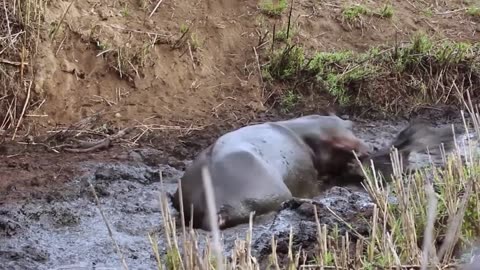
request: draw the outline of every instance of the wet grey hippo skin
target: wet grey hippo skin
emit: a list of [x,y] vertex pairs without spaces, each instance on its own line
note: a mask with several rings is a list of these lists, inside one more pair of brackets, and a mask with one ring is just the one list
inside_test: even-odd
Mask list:
[[[216,201],[217,215],[221,229],[248,222],[249,216],[252,211],[259,215],[279,209],[281,203],[293,197],[310,197],[316,194],[322,183],[317,180],[318,174],[316,166],[322,166],[322,162],[328,162],[329,154],[316,156],[309,143],[331,145],[332,149],[341,149],[346,152],[354,150],[362,154],[367,154],[369,149],[365,143],[356,137],[351,130],[353,123],[335,116],[311,115],[284,121],[270,122],[243,127],[223,135],[217,141],[201,152],[187,169],[181,181],[185,221],[188,225],[191,215],[191,207],[193,203],[193,227],[210,230],[202,179],[201,169],[205,164],[209,168]],[[173,206],[180,212],[179,191],[178,187],[176,193],[171,197]]]
[[[440,145],[443,144],[445,152],[447,153],[454,149],[454,137],[463,133],[458,127],[452,130],[452,126],[448,125],[443,127],[437,128],[432,127],[426,121],[420,120],[412,122],[397,135],[388,146],[360,159],[362,163],[365,167],[371,168],[371,161],[373,161],[375,170],[381,174],[385,182],[389,182],[392,180],[393,170],[390,154],[392,151],[393,147],[397,149],[403,166],[403,170],[406,171],[409,165],[409,157],[412,152],[424,153],[428,150],[433,155],[440,155]],[[363,173],[359,165],[355,162],[349,173],[350,178],[357,176],[357,182],[360,176],[363,178]],[[337,153],[337,159],[331,162],[336,162],[339,167],[344,165],[346,160],[345,153]]]

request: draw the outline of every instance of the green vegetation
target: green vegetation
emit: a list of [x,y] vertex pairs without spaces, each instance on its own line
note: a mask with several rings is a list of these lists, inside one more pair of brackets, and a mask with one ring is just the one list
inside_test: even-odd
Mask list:
[[202,45],[202,41],[199,38],[197,33],[192,33],[190,36],[190,41],[191,49],[194,51],[198,50]]
[[362,15],[367,15],[371,13],[369,9],[362,5],[351,5],[353,6],[349,6],[343,9],[342,14],[343,17],[348,21],[354,21],[360,19]]
[[294,108],[294,107],[298,102],[300,98],[298,94],[297,94],[292,90],[287,90],[283,95],[281,101],[281,107],[285,112],[289,112],[290,110]]
[[121,11],[121,15],[124,17],[127,17],[129,15],[128,4],[129,3],[125,3]]
[[469,7],[466,12],[469,15],[475,17],[480,17],[480,7],[472,6],[473,7]]
[[323,82],[326,86],[328,92],[339,100],[340,104],[345,105],[349,103],[350,99],[349,95],[347,93],[346,85],[352,82],[362,80],[375,73],[376,71],[375,67],[370,65],[358,65],[339,73],[338,66],[345,66],[354,57],[352,53],[347,51],[343,52],[327,53],[323,52],[317,53],[307,67],[307,70],[315,74],[316,74],[316,79]]
[[425,8],[422,12],[425,16],[430,17],[434,16],[433,15],[433,11],[431,7],[427,7],[429,8]]
[[172,47],[181,47],[177,45],[180,45],[189,44],[190,48],[192,51],[196,51],[198,49],[202,46],[202,42],[196,32],[190,33],[189,33],[191,29],[189,25],[183,23],[183,24],[180,25],[180,37],[177,41],[175,45]]
[[[296,29],[292,26],[291,25],[289,29],[288,26],[284,26],[281,30],[275,32],[275,41],[278,42],[284,42],[288,44],[291,42],[291,38],[296,34]],[[287,34],[288,32],[288,36],[287,38]]]
[[111,46],[107,43],[109,42],[103,42],[97,41],[96,44],[98,49],[102,51],[108,50]]
[[385,18],[392,18],[394,13],[393,7],[391,5],[387,4],[381,9],[379,13],[380,17]]
[[[325,268],[350,269],[391,269],[414,265],[418,268],[425,266],[427,270],[436,267],[441,268],[451,264],[459,265],[468,262],[469,254],[480,235],[480,193],[476,192],[480,187],[480,156],[468,151],[465,158],[458,157],[462,150],[458,149],[444,158],[447,164],[443,168],[430,166],[411,174],[400,174],[400,163],[393,161],[395,175],[387,187],[379,176],[371,173],[372,169],[364,167],[365,186],[374,204],[373,212],[368,221],[368,235],[360,235],[351,224],[343,224],[352,229],[342,234],[336,225],[328,229],[326,224],[321,224],[316,209],[314,212],[318,235],[315,245],[302,247],[303,250],[310,250],[314,257],[304,262],[301,258],[301,251],[296,249],[291,243],[295,236],[290,232],[287,255],[278,255],[276,238],[272,236],[271,254],[264,257],[269,263],[268,269],[297,269],[304,264],[317,269]],[[215,242],[209,243],[205,251],[197,251],[199,236],[195,231],[182,226],[179,237],[176,233],[175,222],[169,211],[166,195],[162,194],[161,204],[165,241],[168,245],[168,251],[163,257],[158,254],[157,240],[151,242],[158,264],[158,269],[193,269],[204,264],[205,269],[220,269],[213,257],[218,255],[224,269],[258,269],[261,258],[254,258],[251,253],[251,236],[254,232],[251,225],[245,237],[239,236],[230,255],[219,255],[214,252]],[[480,135],[480,120],[477,115],[473,120],[476,131]],[[337,58],[343,60],[345,56],[329,56],[325,59]],[[473,108],[466,108],[473,115]],[[345,223],[339,217],[338,224]],[[399,152],[393,152],[394,158]],[[463,253],[462,257],[454,255]]]
[[263,75],[268,79],[287,79],[291,77],[296,75],[303,68],[305,55],[303,49],[295,45],[290,45],[292,46],[288,46],[283,50],[277,50],[272,53],[270,62],[266,71]]
[[283,11],[284,12],[288,5],[287,0],[280,0],[276,1],[272,0],[261,0],[260,5],[262,12],[268,15],[272,16],[276,16],[281,15]]
[[[267,81],[277,80],[292,81],[294,85],[298,81],[314,83],[314,87],[323,89],[337,99],[341,105],[370,105],[377,109],[392,112],[411,109],[411,104],[428,104],[437,102],[447,96],[448,88],[453,83],[463,80],[461,76],[470,76],[478,74],[472,77],[478,80],[480,72],[479,58],[474,57],[480,52],[480,46],[474,46],[468,43],[447,41],[441,42],[434,42],[427,36],[423,34],[415,34],[410,43],[404,46],[398,46],[380,51],[377,47],[363,53],[354,53],[350,51],[324,52],[317,52],[310,57],[299,47],[292,45],[276,50],[272,53],[263,73]],[[405,95],[409,102],[397,100],[399,95]],[[449,102],[459,102],[452,94]],[[371,99],[378,101],[372,105]]]
[[382,18],[392,18],[394,13],[394,11],[393,6],[389,4],[385,4],[381,9],[377,11],[373,11],[366,7],[362,5],[356,4],[357,5],[352,5],[344,8],[342,11],[342,17],[348,22],[355,22],[361,20],[362,16],[370,16],[374,15],[379,17]]
[[181,24],[180,27],[180,33],[183,34],[187,33],[189,30],[189,26],[186,24]]

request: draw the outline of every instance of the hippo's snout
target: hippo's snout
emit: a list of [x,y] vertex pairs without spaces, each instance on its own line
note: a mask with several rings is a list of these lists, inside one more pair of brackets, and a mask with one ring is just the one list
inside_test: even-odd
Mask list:
[[356,153],[360,160],[361,159],[365,158],[371,155],[371,150],[370,146],[361,140],[359,140],[357,146]]

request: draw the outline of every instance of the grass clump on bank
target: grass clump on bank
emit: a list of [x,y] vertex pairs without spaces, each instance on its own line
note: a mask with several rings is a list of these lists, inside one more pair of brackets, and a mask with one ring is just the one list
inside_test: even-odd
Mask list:
[[478,7],[472,6],[474,7],[469,7],[466,11],[467,14],[473,17],[475,17],[480,18],[480,7]]
[[372,12],[369,9],[362,5],[351,5],[353,6],[349,6],[343,9],[342,14],[343,18],[347,19],[346,20],[351,22],[356,20],[360,19],[362,15],[368,15]]
[[[296,86],[293,90],[306,88],[317,89],[314,93],[319,89],[335,98],[343,106],[368,107],[375,110],[390,113],[409,113],[417,107],[427,106],[442,103],[459,105],[460,102],[452,87],[460,89],[461,94],[470,89],[475,94],[475,89],[479,89],[480,81],[480,46],[461,42],[434,42],[427,35],[417,34],[412,37],[411,41],[405,44],[383,49],[373,48],[363,53],[355,53],[351,51],[319,52],[310,55],[297,45],[289,45],[270,54],[263,73],[268,82],[279,80]],[[479,96],[474,94],[474,98]]]
[[342,11],[342,18],[346,21],[351,23],[356,22],[361,20],[363,16],[376,16],[382,18],[388,19],[393,17],[394,11],[393,6],[389,4],[385,4],[381,9],[375,11],[370,9],[363,5],[356,4],[350,6],[344,7]]
[[379,12],[379,16],[383,18],[392,18],[394,13],[394,10],[392,6],[388,4],[386,4]]
[[288,5],[287,0],[277,0],[279,1],[271,0],[261,0],[260,4],[260,8],[262,12],[270,16],[278,16],[282,14],[286,9]]

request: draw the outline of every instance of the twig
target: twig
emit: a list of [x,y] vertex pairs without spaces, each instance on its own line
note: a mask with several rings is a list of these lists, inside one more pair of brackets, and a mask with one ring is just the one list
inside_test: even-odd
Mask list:
[[21,65],[25,66],[29,64],[25,62],[23,62],[12,61],[4,59],[0,59],[1,64],[2,63],[11,65],[16,66],[23,66]]
[[177,47],[178,45],[183,39],[190,30],[190,27],[188,27],[186,31],[183,32],[179,39],[178,38],[172,46],[171,45],[172,49],[178,48]]
[[190,42],[188,40],[187,42],[188,48],[190,57],[192,61],[192,64],[194,71],[196,68],[195,62],[191,48]]
[[120,248],[118,244],[113,236],[113,233],[109,224],[100,205],[100,203],[94,187],[91,183],[91,182],[87,180],[90,187],[94,196],[95,202],[98,209],[107,228],[108,232],[109,235],[113,243],[117,253],[119,254],[123,265],[124,269],[128,270],[128,266],[126,262],[124,254],[122,253]]
[[98,57],[108,52],[112,51],[112,49],[107,49],[105,50],[104,50],[100,52],[95,56]]
[[64,148],[65,151],[69,152],[80,153],[84,153],[94,151],[99,149],[106,148],[115,140],[120,138],[124,136],[129,129],[130,128],[125,128],[115,134],[103,139],[99,141],[91,142],[86,142],[78,140],[79,144],[76,148]]
[[424,233],[423,250],[421,266],[421,270],[426,270],[428,266],[429,262],[429,256],[432,251],[432,246],[434,226],[435,221],[436,217],[437,205],[438,204],[433,187],[431,183],[426,185],[426,191],[428,199],[427,225],[426,225]]
[[132,61],[127,61],[130,66],[135,72],[138,78],[140,78],[139,71],[138,73],[138,68],[135,67],[131,62]]
[[149,18],[153,15],[159,6],[163,1],[164,0],[159,0],[158,2],[152,11],[149,16]]
[[135,126],[135,128],[147,128],[151,130],[181,130],[179,131],[188,130],[197,130],[195,131],[203,130],[205,126],[191,127],[172,126],[153,124],[150,125],[143,125]]
[[210,229],[213,235],[213,240],[214,250],[216,254],[217,266],[219,270],[223,270],[224,266],[222,263],[222,256],[220,240],[220,232],[219,228],[217,210],[215,204],[215,197],[211,180],[211,176],[208,167],[204,166],[202,169],[202,175],[203,183],[205,191],[207,206],[208,213],[209,217]]
[[294,1],[295,0],[292,0],[291,3],[290,9],[289,12],[288,22],[287,26],[286,39],[288,40],[290,32],[291,24],[291,18],[293,9]]
[[83,148],[79,149],[73,148],[64,148],[64,150],[68,152],[79,153],[85,153],[93,151],[104,148],[106,148],[110,145],[111,141],[108,139],[107,139],[99,142],[93,146],[88,148]]
[[172,36],[170,35],[157,33],[155,32],[142,31],[138,30],[130,29],[115,25],[111,24],[105,24],[102,26],[106,26],[112,28],[113,28],[124,31],[129,32],[141,34],[152,35],[156,36],[167,37]]
[[25,114],[25,117],[48,117],[48,115],[46,114]]
[[309,264],[311,265],[304,264],[299,266],[299,269],[305,269],[303,268],[310,269],[337,269],[341,270],[344,269],[348,269],[346,268],[334,266],[327,266],[318,264]]
[[[17,41],[15,40],[19,37],[18,36],[25,33],[26,32],[22,30],[22,31],[19,32],[15,34],[11,34],[10,36],[12,40],[12,42]],[[2,55],[9,47],[10,46],[6,46],[1,50],[0,51],[0,55]],[[7,39],[4,37],[0,37],[0,40]]]
[[12,140],[14,140],[16,136],[17,131],[23,119],[23,117],[26,111],[29,101],[30,101],[31,89],[33,82],[34,81],[30,81],[29,86],[27,90],[27,95],[25,99],[24,105],[22,109],[22,111],[17,122],[12,138]]
[[271,53],[273,53],[275,44],[276,32],[276,25],[274,22],[272,36],[272,40]]
[[473,183],[470,179],[465,188],[465,191],[457,209],[457,213],[453,217],[449,217],[449,225],[443,243],[438,252],[438,258],[444,262],[449,258],[453,252],[454,247],[458,240],[460,231],[468,200],[470,196],[473,189]]
[[[255,47],[253,47],[253,50],[256,58],[257,66],[259,74],[260,82],[263,87],[264,83],[262,75],[261,68],[260,64],[259,57],[258,55]],[[262,100],[264,96],[264,93],[262,90]]]
[[72,0],[69,5],[65,11],[62,15],[62,16],[55,29],[51,36],[52,39],[54,39],[58,30],[60,26],[63,22],[65,18],[66,15],[71,7],[76,1],[77,0]]
[[65,34],[64,37],[60,43],[55,53],[55,57],[59,52],[60,50],[63,45],[63,44],[65,41],[67,37],[67,34]]
[[5,17],[7,28],[7,32],[8,30],[7,36],[9,40],[10,44],[8,45],[11,46],[13,45],[13,41],[11,33],[10,22],[8,16],[8,10],[6,6],[6,0],[4,0],[3,3],[5,13]]
[[453,10],[442,12],[436,12],[436,15],[445,15],[458,12],[461,11],[463,11],[467,9],[465,8],[458,8],[460,9]]

